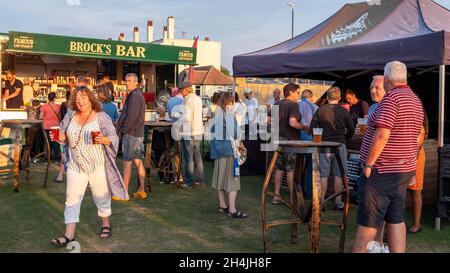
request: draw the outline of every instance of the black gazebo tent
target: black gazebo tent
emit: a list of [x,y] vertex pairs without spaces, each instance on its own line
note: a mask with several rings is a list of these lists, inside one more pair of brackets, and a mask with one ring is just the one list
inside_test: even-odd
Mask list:
[[[438,138],[438,144],[441,149],[444,145],[445,99],[445,79],[450,80],[450,73],[445,71],[445,65],[450,64],[450,11],[430,0],[382,0],[380,5],[367,2],[347,4],[333,15],[320,24],[306,32],[284,42],[262,50],[233,57],[233,77],[287,77],[336,80],[338,85],[344,85],[360,92],[360,97],[368,97],[368,86],[374,74],[380,74],[386,63],[395,60],[403,61],[408,67],[410,86],[422,97],[430,119],[431,135]],[[442,183],[440,183],[439,201],[442,201]]]

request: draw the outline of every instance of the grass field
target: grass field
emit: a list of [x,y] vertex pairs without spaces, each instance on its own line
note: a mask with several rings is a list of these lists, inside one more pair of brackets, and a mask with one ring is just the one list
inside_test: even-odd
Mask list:
[[[176,191],[174,185],[159,184],[154,176],[153,183],[153,191],[147,200],[132,200],[128,202],[112,202],[113,214],[111,220],[113,231],[113,238],[101,239],[97,236],[100,228],[100,223],[89,189],[86,193],[81,212],[80,223],[77,228],[76,240],[80,243],[81,252],[158,252],[259,253],[263,252],[260,212],[261,187],[264,177],[260,176],[247,176],[241,178],[241,190],[238,195],[238,208],[250,215],[248,219],[231,219],[217,211],[218,206],[216,193],[210,186],[212,171],[212,162],[205,162],[207,187]],[[67,252],[67,249],[55,249],[48,243],[52,238],[63,234],[64,229],[63,218],[65,195],[65,183],[56,183],[52,181],[56,174],[57,166],[52,164],[47,188],[43,188],[44,163],[32,164],[31,184],[27,185],[22,174],[20,193],[13,193],[10,177],[0,179],[0,252]],[[407,235],[407,252],[450,252],[450,225],[444,221],[441,232],[434,232],[433,207],[424,207],[423,231],[415,235]],[[299,244],[290,244],[290,226],[282,226],[269,230],[269,252],[308,253],[310,244],[309,235],[304,225],[299,228]],[[337,227],[322,225],[319,252],[337,252],[339,233]],[[345,252],[350,252],[356,228],[355,222],[356,206],[351,206],[346,239]],[[269,204],[269,215],[272,219],[289,217],[290,213],[285,206],[273,206]],[[323,219],[336,219],[339,215],[330,208],[323,214]],[[411,212],[407,211],[407,223],[411,223]],[[134,181],[130,193],[137,187]]]

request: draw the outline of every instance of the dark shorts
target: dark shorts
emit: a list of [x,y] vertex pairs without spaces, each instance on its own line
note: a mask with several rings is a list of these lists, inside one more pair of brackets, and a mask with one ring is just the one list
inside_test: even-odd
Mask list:
[[145,138],[141,137],[137,137],[127,134],[125,134],[122,138],[122,146],[123,160],[128,161],[132,161],[136,159],[142,159],[144,155],[143,139]]
[[291,153],[283,152],[284,153],[280,153],[277,159],[276,166],[278,171],[279,170],[284,171],[291,172],[295,171],[296,155],[295,153]]
[[370,177],[367,178],[361,173],[359,189],[359,203],[357,215],[357,223],[362,226],[376,228],[381,228],[384,220],[388,224],[399,224],[404,222],[404,206],[408,184],[409,182],[415,174],[415,172],[401,173],[395,173],[379,174],[377,170],[374,169]]

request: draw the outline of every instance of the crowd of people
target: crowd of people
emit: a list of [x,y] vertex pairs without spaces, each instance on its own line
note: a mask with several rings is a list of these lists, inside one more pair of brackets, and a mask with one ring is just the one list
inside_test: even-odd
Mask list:
[[[338,87],[331,87],[326,94],[326,102],[319,107],[313,103],[311,90],[304,90],[299,101],[300,87],[294,83],[285,85],[283,89],[284,99],[280,99],[278,90],[274,90],[274,103],[269,103],[271,108],[278,105],[279,119],[271,118],[271,122],[278,122],[280,140],[312,140],[311,135],[313,128],[323,128],[322,140],[340,143],[339,152],[345,175],[348,175],[346,143],[356,134],[362,135],[361,152],[361,176],[359,184],[359,202],[357,216],[358,227],[353,252],[368,252],[368,242],[377,241],[382,252],[404,252],[406,245],[406,233],[413,234],[422,231],[420,222],[422,202],[421,193],[423,186],[425,155],[423,144],[428,134],[428,122],[424,108],[419,98],[407,84],[407,68],[405,64],[396,61],[386,64],[384,75],[375,75],[370,86],[370,95],[374,103],[371,107],[364,101],[358,98],[354,91],[346,90],[343,99],[341,91]],[[322,185],[322,202],[327,192],[329,175],[333,176],[335,193],[343,189],[342,175],[334,153],[320,153],[319,158],[319,166]],[[281,204],[280,187],[284,172],[287,172],[288,190],[293,191],[293,175],[295,168],[295,158],[293,154],[283,153],[277,160],[275,176],[275,187],[272,205]],[[299,214],[305,213],[303,196],[311,182],[311,158],[306,156],[306,177],[303,177],[303,192],[297,193],[299,205]],[[413,203],[413,224],[407,230],[404,222],[405,204],[407,191],[411,195]],[[345,205],[338,195],[335,199],[335,210],[342,211]],[[359,130],[360,119],[365,119],[366,130]]]
[[[383,75],[374,76],[369,88],[373,104],[369,107],[368,103],[358,98],[356,92],[349,89],[344,92],[338,87],[331,87],[326,93],[326,103],[317,106],[312,90],[303,90],[295,83],[286,84],[282,89],[275,89],[266,106],[269,122],[277,131],[280,140],[297,140],[312,141],[313,128],[322,128],[322,140],[340,143],[339,151],[344,173],[340,170],[335,153],[323,153],[319,155],[322,201],[326,198],[329,176],[333,177],[335,193],[343,188],[342,176],[347,174],[347,143],[356,133],[362,136],[361,155],[361,176],[359,184],[359,202],[357,216],[358,227],[353,252],[366,252],[370,241],[387,242],[390,252],[405,252],[407,232],[412,234],[422,231],[420,222],[425,155],[423,144],[428,134],[428,123],[422,103],[407,84],[407,68],[403,63],[395,61],[387,64]],[[113,98],[109,79],[94,92],[88,88],[86,78],[79,76],[75,82],[70,82],[70,88],[62,105],[55,103],[55,93],[48,93],[48,103],[41,105],[35,100],[27,109],[29,119],[41,119],[49,141],[51,158],[60,163],[60,171],[55,181],[62,182],[65,173],[67,178],[67,189],[64,215],[66,227],[64,235],[50,241],[57,247],[65,246],[74,239],[84,193],[89,183],[101,222],[100,238],[112,237],[112,230],[109,218],[111,214],[111,200],[126,201],[130,200],[129,189],[133,166],[137,169],[138,189],[133,195],[136,199],[146,199],[144,156],[144,120],[146,107],[136,74],[127,74],[126,79],[127,98],[120,116]],[[247,214],[237,208],[237,194],[240,190],[239,159],[239,148],[243,139],[253,139],[258,133],[258,109],[262,108],[250,89],[245,89],[243,101],[237,93],[223,92],[214,94],[210,111],[212,117],[204,124],[202,100],[193,90],[191,83],[182,81],[173,91],[167,105],[167,120],[173,121],[172,136],[167,146],[165,135],[155,133],[153,150],[156,160],[160,159],[165,149],[170,146],[173,153],[178,153],[175,141],[180,141],[182,151],[182,187],[186,189],[206,185],[201,148],[202,140],[208,141],[211,147],[210,156],[215,162],[211,185],[217,191],[219,212],[224,213],[233,218],[248,218]],[[276,162],[273,205],[282,203],[280,191],[284,174],[291,194],[298,179],[293,177],[296,166],[294,154],[283,153]],[[305,157],[306,171],[305,176],[301,178],[302,186],[297,194],[299,205],[299,214],[305,214],[304,195],[310,198],[312,183],[312,159],[310,155]],[[405,198],[408,191],[411,195],[414,209],[413,225],[407,230],[404,221]],[[24,87],[15,79],[15,73],[9,72],[7,85],[11,91]],[[123,155],[123,171],[119,171],[116,161],[120,141]],[[160,183],[172,183],[179,178],[172,175],[168,179],[160,172]],[[339,195],[335,200],[334,210],[343,211],[344,205]],[[5,98],[11,106],[18,95],[13,91]],[[53,138],[51,131],[55,126],[60,128],[58,140]],[[361,119],[366,119],[366,131],[357,129]],[[172,168],[179,166],[178,157],[173,157]],[[32,152],[39,153],[39,144],[32,146]],[[31,132],[30,137],[38,139],[37,132]],[[161,116],[165,115],[165,109],[159,109]]]

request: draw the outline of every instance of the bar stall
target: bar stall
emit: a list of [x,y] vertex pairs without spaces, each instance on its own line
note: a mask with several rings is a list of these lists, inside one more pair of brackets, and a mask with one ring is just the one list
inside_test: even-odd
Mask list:
[[[0,82],[1,89],[0,120],[27,120],[28,116],[26,110],[31,104],[33,100],[46,103],[49,92],[56,92],[56,103],[61,103],[65,101],[66,93],[70,89],[69,83],[79,76],[84,76],[88,81],[88,87],[95,91],[101,85],[105,84],[102,79],[106,74],[110,79],[113,87],[113,98],[120,112],[126,99],[125,74],[134,73],[139,77],[140,86],[146,101],[147,107],[144,121],[149,121],[156,116],[156,99],[160,93],[170,94],[170,89],[177,86],[178,74],[178,65],[195,65],[197,49],[193,48],[149,43],[140,43],[138,29],[134,29],[134,42],[124,41],[124,34],[119,35],[119,40],[87,38],[12,31],[0,35],[0,69],[1,73]],[[9,81],[5,72],[11,70],[15,71],[15,78],[23,84],[22,92],[23,102],[20,106],[13,107],[4,99],[9,93],[8,88]],[[14,129],[4,128],[1,137],[14,139],[19,136],[21,144],[25,144],[25,132],[16,133]],[[12,155],[13,145],[0,145],[0,152]],[[8,164],[6,157],[0,157],[0,167]]]

